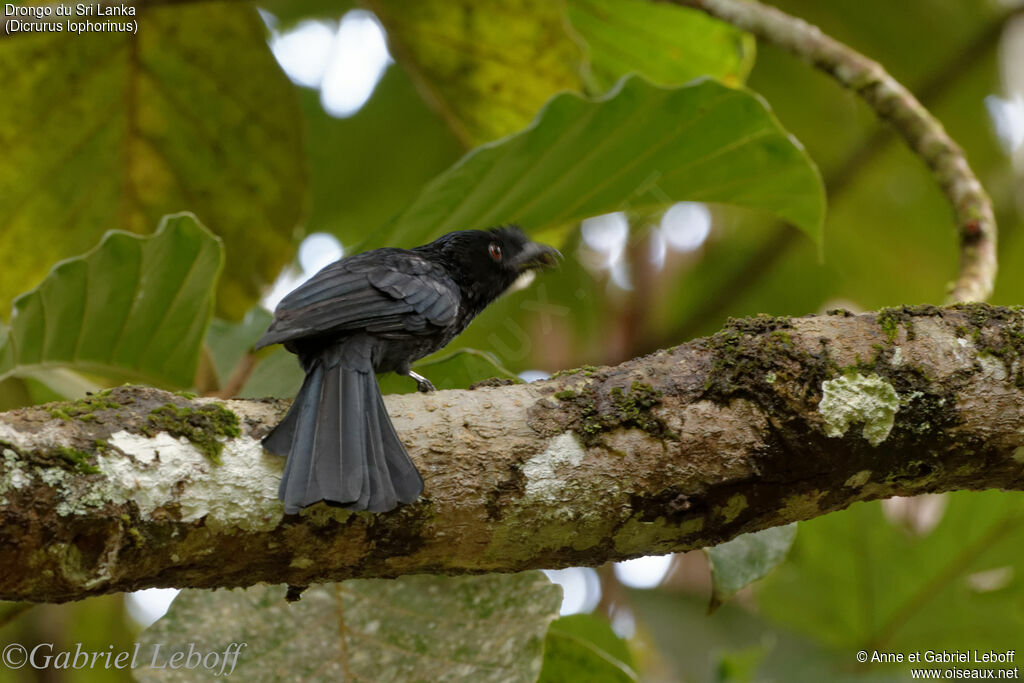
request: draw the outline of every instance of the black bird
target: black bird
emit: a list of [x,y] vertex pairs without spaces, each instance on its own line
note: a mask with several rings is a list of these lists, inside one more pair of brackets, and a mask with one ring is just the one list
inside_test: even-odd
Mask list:
[[528,240],[518,227],[450,232],[429,244],[411,249],[381,248],[343,258],[325,267],[279,302],[272,323],[255,348],[281,343],[297,356],[307,376],[286,417],[262,440],[266,450],[288,458],[278,492],[289,515],[320,501],[350,509],[382,512],[416,500],[423,489],[423,480],[400,441],[386,411],[374,374],[391,371],[414,378],[420,391],[433,391],[433,384],[410,369],[411,363],[447,345],[468,323],[527,270],[554,265],[559,254],[554,248]]

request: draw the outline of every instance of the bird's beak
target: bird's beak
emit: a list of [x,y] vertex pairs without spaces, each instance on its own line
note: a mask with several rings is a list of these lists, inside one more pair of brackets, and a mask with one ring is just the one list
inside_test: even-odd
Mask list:
[[550,246],[532,241],[527,243],[514,260],[513,265],[521,272],[534,269],[555,267],[562,256],[559,251]]

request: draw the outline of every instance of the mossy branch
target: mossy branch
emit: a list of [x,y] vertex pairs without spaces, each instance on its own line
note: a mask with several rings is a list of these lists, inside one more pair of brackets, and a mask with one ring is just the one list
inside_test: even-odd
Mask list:
[[586,367],[538,383],[387,397],[389,412],[426,481],[425,498],[388,514],[350,513],[321,505],[287,517],[275,495],[283,462],[260,449],[259,440],[287,408],[284,401],[218,401],[125,386],[81,401],[0,413],[0,600],[59,601],[151,586],[204,587],[244,586],[263,581],[300,584],[357,577],[386,577],[418,572],[466,573],[596,564],[646,554],[680,551],[716,544],[739,534],[821,515],[862,500],[958,489],[1024,488],[1024,311],[973,304],[950,308],[906,307],[857,316],[843,311],[796,319],[767,317],[733,320],[718,334],[613,367]]
[[825,34],[817,27],[772,7],[750,0],[666,0],[677,4],[695,8],[753,34],[759,39],[781,47],[832,76],[841,84],[855,92],[885,121],[901,135],[911,150],[926,163],[950,204],[960,235],[960,271],[949,295],[950,301],[974,302],[986,300],[992,292],[997,270],[997,228],[990,200],[980,182],[971,170],[962,150],[948,135],[942,125],[914,96],[909,90],[891,76],[881,65]]

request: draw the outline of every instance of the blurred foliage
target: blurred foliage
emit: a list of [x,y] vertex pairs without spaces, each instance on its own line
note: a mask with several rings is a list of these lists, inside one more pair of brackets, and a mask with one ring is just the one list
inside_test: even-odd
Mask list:
[[254,307],[239,321],[235,323],[218,318],[211,321],[205,340],[210,359],[219,385],[223,387],[246,353],[253,346],[270,324],[273,316],[262,307]]
[[925,533],[916,533],[884,517],[880,502],[856,504],[841,515],[827,515],[802,524],[788,562],[782,564],[757,593],[764,616],[850,655],[858,649],[908,652],[916,650],[1005,650],[1018,648],[1024,621],[1024,497],[997,491],[948,493],[948,505],[937,527]]
[[174,387],[191,387],[213,302],[213,289],[223,262],[221,243],[189,213],[166,217],[154,236],[140,237],[124,232],[109,232],[97,247],[85,255],[59,262],[39,287],[15,299],[10,328],[0,325],[0,380],[30,376],[46,384],[69,376],[54,373],[59,369]]
[[503,0],[482,5],[471,0],[420,0],[411,3],[398,0],[368,0],[362,4],[375,13],[387,30],[390,50],[416,84],[421,93],[452,132],[467,147],[514,132],[527,123],[553,92],[578,89],[581,51],[567,30],[561,5],[543,0]]
[[0,268],[0,310],[6,310],[13,297],[39,280],[55,261],[84,251],[110,228],[149,233],[164,214],[189,209],[226,241],[228,259],[218,298],[219,310],[232,316],[247,309],[293,253],[292,239],[306,208],[306,163],[302,154],[302,130],[294,90],[267,49],[263,25],[254,9],[233,3],[153,9],[140,15],[138,39],[127,33],[41,33],[16,36],[0,44],[0,83],[4,84],[0,112],[0,253],[19,255]]
[[627,77],[611,94],[595,101],[570,94],[555,96],[529,128],[499,142],[476,149],[430,183],[379,240],[388,244],[420,244],[464,226],[488,226],[516,222],[526,230],[541,233],[577,223],[584,218],[624,209],[643,211],[666,207],[679,200],[719,201],[770,211],[793,222],[818,241],[825,210],[823,194],[816,168],[753,94],[708,80],[676,88],[656,87],[639,77]]
[[[545,632],[557,613],[561,593],[539,571],[515,574],[494,574],[474,577],[406,576],[391,580],[354,580],[308,588],[297,603],[284,602],[285,586],[267,586],[221,591],[186,590],[178,595],[166,616],[145,632],[139,641],[149,650],[158,643],[167,651],[186,651],[190,643],[203,652],[224,652],[230,643],[247,643],[233,675],[247,681],[309,680],[399,682],[414,679],[426,681],[462,680],[506,682],[533,681],[538,677]],[[196,681],[198,671],[144,668],[134,672],[140,681]]]
[[[820,682],[850,683],[854,681],[891,682],[907,680],[905,672],[874,666],[857,666],[854,650],[832,651],[815,642],[813,638],[797,635],[746,609],[728,604],[708,616],[706,598],[661,589],[629,591],[629,604],[644,631],[636,639],[655,647],[668,674],[662,680],[685,681],[689,683],[757,681]],[[817,595],[806,593],[801,600],[814,601]]]
[[735,87],[743,83],[754,63],[755,43],[752,37],[699,11],[652,3],[644,0],[569,0],[567,8],[570,21],[582,40],[588,60],[584,70],[584,77],[598,93],[607,90],[626,73],[639,73],[659,85],[678,85],[698,77],[710,76]]
[[[250,352],[270,314],[252,307],[310,231],[333,232],[349,251],[386,243],[408,247],[447,231],[513,220],[565,252],[563,267],[496,301],[452,347],[414,366],[442,389],[521,372],[614,362],[719,329],[727,317],[759,313],[803,315],[838,305],[857,309],[942,300],[958,263],[950,210],[926,169],[854,95],[788,54],[762,44],[755,55],[750,37],[691,10],[636,0],[501,0],[493,3],[375,0],[358,5],[379,15],[395,59],[366,105],[350,119],[332,118],[319,105],[317,91],[290,86],[273,60],[254,9],[241,4],[183,4],[144,11],[138,34],[23,35],[0,40],[0,252],[0,307],[38,283],[55,262],[93,248],[107,228],[148,234],[165,212],[191,210],[223,240],[226,265],[216,297],[218,317],[207,327],[219,249],[205,232],[179,217],[179,240],[110,237],[84,259],[66,262],[17,305],[23,311],[0,336],[0,409],[69,396],[131,377],[161,386],[221,389],[242,371],[241,396],[292,396],[303,378],[294,357],[282,349]],[[708,617],[706,586],[674,585],[651,591],[628,591],[616,609],[631,614],[637,628],[627,652],[602,615],[558,620],[547,633],[546,680],[565,680],[573,669],[597,680],[629,680],[630,672],[667,680],[903,680],[900,665],[856,665],[854,652],[873,643],[890,649],[1011,648],[1022,629],[1020,507],[1015,493],[955,493],[935,530],[914,535],[885,518],[876,502],[803,524],[789,556],[764,580]],[[1018,304],[1024,287],[1024,221],[1015,200],[1022,183],[990,129],[982,98],[1001,91],[997,54],[1010,3],[972,0],[776,0],[777,4],[881,62],[941,119],[992,194],[1001,230],[996,303]],[[540,667],[539,642],[556,601],[530,576],[442,597],[387,582],[350,616],[360,628],[376,628],[370,679],[408,638],[449,653],[456,637],[496,658],[505,622],[536,626],[508,675],[526,677]],[[250,627],[288,647],[338,648],[336,597],[322,587],[289,609],[274,595],[260,603],[231,603],[241,592],[191,593],[148,635],[192,632],[224,637]],[[132,637],[114,600],[29,611],[1,632],[9,640],[121,646]],[[678,199],[715,201],[711,234],[697,250],[650,257],[664,241],[659,212]],[[712,552],[719,599],[776,566],[785,546],[752,550],[743,538]],[[632,225],[611,278],[612,254],[594,252],[575,227],[587,215],[626,210]],[[271,0],[279,31],[313,18],[335,22],[355,3]],[[277,651],[249,663],[258,677],[290,663]],[[329,612],[324,629],[307,620],[295,629],[290,609]],[[112,680],[124,672],[66,672],[66,680]],[[506,622],[471,615],[474,598],[492,606]],[[822,170],[830,208],[822,231],[823,202],[811,158]],[[414,391],[414,381],[383,377],[386,391]],[[181,273],[191,247],[205,256],[194,273]],[[391,612],[429,598],[432,605],[401,619]],[[140,326],[119,346],[110,337],[123,323]],[[762,210],[801,224],[822,246]],[[431,621],[445,620],[440,634],[415,632]],[[154,268],[143,254],[168,241]],[[0,668],[0,680],[29,680],[18,674]],[[158,297],[186,284],[174,303]],[[728,107],[698,113],[719,97]],[[226,622],[220,608],[246,613]],[[684,85],[698,75],[718,81]],[[416,671],[440,665],[423,658]]]
[[785,560],[796,535],[797,523],[774,527],[751,533],[743,534],[727,542],[706,549],[712,580],[712,594],[709,610],[713,611],[744,587],[764,577]]
[[551,624],[547,632],[543,665],[538,682],[543,683],[559,683],[576,680],[591,683],[626,683],[639,680],[632,668],[632,657],[625,642],[616,635],[607,621],[588,614],[575,614],[558,619]]
[[308,232],[324,231],[335,234],[346,247],[355,247],[373,238],[374,230],[391,218],[431,179],[457,160],[463,151],[460,144],[438,118],[432,115],[411,81],[400,69],[389,68],[366,105],[351,118],[340,119],[329,116],[320,104],[316,91],[302,89],[300,96],[307,132],[307,150],[311,171],[312,209],[308,225]]

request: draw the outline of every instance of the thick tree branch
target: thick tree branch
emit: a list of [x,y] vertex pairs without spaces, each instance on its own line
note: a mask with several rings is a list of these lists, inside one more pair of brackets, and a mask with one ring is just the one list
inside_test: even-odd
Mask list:
[[901,84],[880,65],[849,47],[824,34],[816,27],[802,20],[752,0],[666,0],[674,3],[695,8],[747,31],[761,39],[783,48],[825,72],[856,93],[903,137],[910,149],[926,163],[949,201],[959,230],[961,259],[959,276],[950,294],[951,301],[985,301],[991,293],[997,270],[996,247],[997,230],[991,203],[984,189],[971,170],[961,149],[948,135],[939,121]]
[[[734,320],[719,334],[611,368],[582,369],[541,383],[388,397],[388,410],[426,481],[426,498],[388,514],[350,513],[320,505],[286,518],[275,495],[282,462],[262,451],[257,440],[283,413],[285,402],[195,400],[151,389],[127,387],[77,402],[0,413],[0,600],[59,601],[150,586],[207,587],[248,585],[261,581],[304,585],[317,581],[423,572],[463,573],[577,565],[708,546],[742,533],[817,516],[861,500],[957,489],[1024,489],[1024,312],[972,304],[958,308],[889,309],[876,314]],[[212,463],[218,433],[228,434],[219,465]]]

